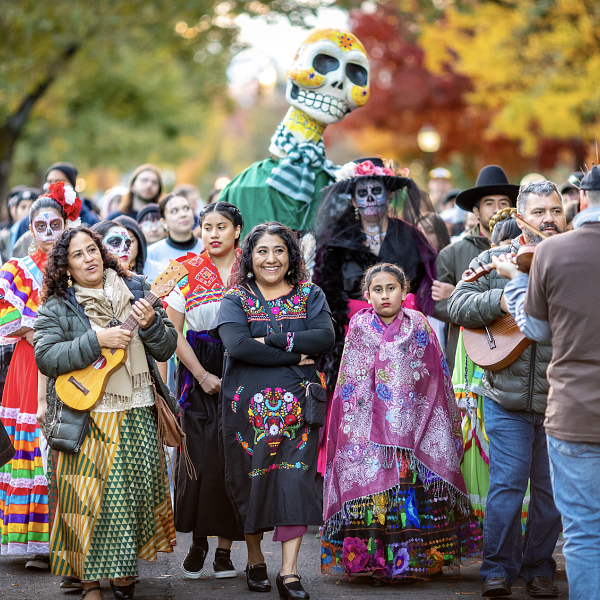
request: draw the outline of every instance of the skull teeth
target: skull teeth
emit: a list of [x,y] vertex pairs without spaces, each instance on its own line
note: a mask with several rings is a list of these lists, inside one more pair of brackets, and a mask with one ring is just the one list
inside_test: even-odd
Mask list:
[[300,90],[298,96],[298,101],[305,105],[336,117],[341,118],[350,111],[346,104],[343,100],[338,99],[331,96],[319,94],[312,91],[307,92],[303,90]]

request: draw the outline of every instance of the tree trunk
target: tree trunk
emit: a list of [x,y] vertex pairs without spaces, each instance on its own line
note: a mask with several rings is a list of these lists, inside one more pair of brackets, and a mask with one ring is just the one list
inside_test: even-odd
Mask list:
[[9,115],[4,123],[0,125],[0,218],[6,219],[6,198],[8,190],[8,181],[11,173],[14,153],[17,144],[22,135],[33,108],[39,99],[45,94],[60,72],[64,69],[80,48],[80,44],[72,44],[65,49],[57,60],[50,64],[45,75],[36,88],[23,99],[16,111]]

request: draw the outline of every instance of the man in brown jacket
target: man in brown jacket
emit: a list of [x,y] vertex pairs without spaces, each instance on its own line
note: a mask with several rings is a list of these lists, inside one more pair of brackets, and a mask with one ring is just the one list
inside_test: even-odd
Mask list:
[[443,249],[436,258],[437,278],[432,285],[432,297],[435,302],[434,316],[438,319],[450,324],[446,345],[446,359],[452,373],[460,328],[449,319],[447,301],[463,273],[480,253],[490,248],[491,235],[489,224],[491,217],[500,210],[515,205],[520,186],[510,184],[502,168],[495,165],[490,165],[483,168],[478,175],[475,187],[463,191],[456,197],[456,204],[464,210],[475,213],[480,223],[461,240]]

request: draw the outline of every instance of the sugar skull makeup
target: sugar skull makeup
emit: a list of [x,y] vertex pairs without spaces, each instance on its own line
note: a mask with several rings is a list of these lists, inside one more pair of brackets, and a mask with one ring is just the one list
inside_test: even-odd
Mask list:
[[34,235],[37,240],[44,243],[54,242],[65,229],[65,224],[63,218],[54,211],[50,210],[45,210],[38,213],[34,219],[32,225]]
[[121,227],[115,227],[109,231],[103,240],[104,245],[124,263],[128,266],[131,256],[131,246],[132,242],[129,234],[125,228]]
[[380,178],[361,178],[356,182],[354,195],[358,209],[363,216],[376,216],[381,215],[386,211],[387,195],[385,186]]

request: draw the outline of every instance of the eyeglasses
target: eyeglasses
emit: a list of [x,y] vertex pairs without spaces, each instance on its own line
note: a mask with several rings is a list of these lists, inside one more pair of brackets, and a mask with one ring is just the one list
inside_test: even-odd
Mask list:
[[144,231],[158,230],[162,227],[162,223],[159,219],[153,220],[148,219],[143,221],[140,224],[140,228]]

